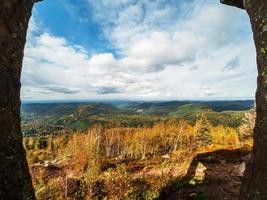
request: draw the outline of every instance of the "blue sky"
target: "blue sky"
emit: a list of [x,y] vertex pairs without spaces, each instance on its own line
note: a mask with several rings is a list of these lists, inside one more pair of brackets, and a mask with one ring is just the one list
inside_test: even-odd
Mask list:
[[195,0],[188,1],[174,0],[52,0],[47,0],[35,5],[28,33],[22,76],[22,100],[94,99],[119,99],[148,100],[193,99],[211,100],[218,99],[253,99],[256,87],[256,68],[255,53],[249,21],[245,12],[235,8],[224,6],[213,0]]

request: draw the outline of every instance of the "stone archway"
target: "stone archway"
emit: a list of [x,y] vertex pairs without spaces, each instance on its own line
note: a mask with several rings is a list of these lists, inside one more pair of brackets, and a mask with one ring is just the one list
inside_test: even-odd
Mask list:
[[[20,80],[24,48],[26,40],[26,35],[29,21],[34,3],[41,0],[2,0],[0,3],[0,164],[0,199],[35,199],[34,193],[25,154],[22,143],[22,136],[20,124]],[[238,7],[246,10],[250,17],[257,51],[258,79],[258,84],[256,96],[257,112],[257,116],[256,125],[254,133],[254,143],[252,159],[249,166],[246,171],[246,174],[240,196],[240,200],[267,199],[267,102],[267,8],[267,4],[266,0],[221,0],[221,2],[229,5]]]

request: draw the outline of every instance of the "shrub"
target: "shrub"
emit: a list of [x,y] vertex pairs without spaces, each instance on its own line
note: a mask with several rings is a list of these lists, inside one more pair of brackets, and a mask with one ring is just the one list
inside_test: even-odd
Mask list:
[[37,138],[36,144],[34,145],[36,145],[36,149],[46,149],[48,146],[48,138],[46,137],[41,137]]

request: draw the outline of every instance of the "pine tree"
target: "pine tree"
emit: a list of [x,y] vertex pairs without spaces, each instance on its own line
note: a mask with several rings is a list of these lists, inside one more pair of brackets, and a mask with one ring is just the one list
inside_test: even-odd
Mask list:
[[195,125],[195,131],[197,139],[198,145],[199,146],[207,146],[212,144],[212,137],[210,129],[211,127],[210,123],[208,121],[204,115],[201,115],[199,121],[198,119]]

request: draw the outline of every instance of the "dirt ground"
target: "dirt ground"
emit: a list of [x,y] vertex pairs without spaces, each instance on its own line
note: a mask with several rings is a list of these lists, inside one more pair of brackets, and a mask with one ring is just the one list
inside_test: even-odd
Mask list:
[[165,188],[162,189],[159,199],[170,200],[234,200],[238,198],[240,188],[242,180],[242,167],[241,163],[245,162],[249,154],[249,151],[245,149],[238,149],[234,150],[221,150],[213,152],[201,154],[197,155],[193,160],[186,174],[183,178],[174,180],[168,184]]

